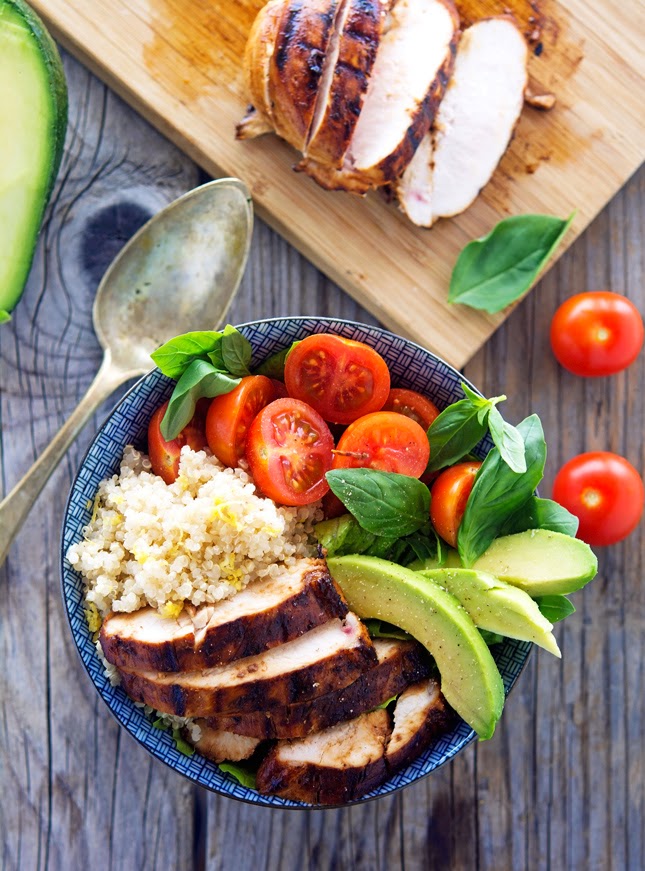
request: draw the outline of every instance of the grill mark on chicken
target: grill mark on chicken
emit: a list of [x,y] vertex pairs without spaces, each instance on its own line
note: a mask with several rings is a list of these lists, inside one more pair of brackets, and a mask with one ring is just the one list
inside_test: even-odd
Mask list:
[[376,663],[377,657],[365,626],[350,611],[344,622],[335,619],[292,641],[250,658],[203,671],[166,673],[120,669],[123,687],[132,699],[143,702],[165,713],[191,717],[209,717],[231,712],[266,711],[303,701],[345,687]]
[[304,559],[281,575],[256,581],[232,599],[213,605],[186,608],[176,620],[161,618],[153,609],[147,608],[131,614],[113,613],[107,616],[101,629],[100,641],[106,659],[115,666],[132,670],[151,670],[169,672],[207,668],[253,656],[265,650],[292,640],[335,617],[344,617],[348,610],[345,600],[322,561]]
[[379,706],[429,674],[429,660],[423,647],[415,642],[404,642],[378,638],[373,643],[379,662],[347,687],[315,698],[311,701],[273,710],[210,718],[207,722],[214,728],[260,739],[289,738],[299,738],[357,716]]

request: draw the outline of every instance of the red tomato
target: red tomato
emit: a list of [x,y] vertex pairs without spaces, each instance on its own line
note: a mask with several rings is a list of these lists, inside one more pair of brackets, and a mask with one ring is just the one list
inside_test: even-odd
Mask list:
[[333,468],[359,468],[364,467],[418,477],[425,471],[430,455],[430,449],[426,432],[419,424],[407,417],[396,412],[380,411],[363,416],[350,425],[340,438],[334,456]]
[[156,410],[150,421],[148,429],[148,450],[153,472],[159,476],[168,484],[174,483],[179,473],[179,461],[181,449],[185,444],[195,451],[201,450],[206,446],[205,423],[206,410],[210,400],[200,400],[197,405],[195,414],[191,421],[173,441],[166,441],[161,434],[160,425],[168,405],[168,401]]
[[323,498],[322,503],[322,508],[324,513],[325,519],[329,519],[336,518],[345,514],[349,511],[339,498],[330,490]]
[[567,369],[577,375],[590,377],[611,375],[628,367],[638,356],[644,341],[644,328],[642,318],[637,308],[624,296],[609,291],[599,291],[578,294],[568,299],[557,309],[551,324],[551,344],[557,360]]
[[426,431],[439,414],[437,407],[427,398],[415,391],[401,388],[394,388],[390,390],[389,395],[382,410],[387,410],[397,412],[406,416],[417,422]]
[[264,495],[281,504],[294,506],[308,504],[322,498],[329,489],[325,476],[332,466],[333,439],[326,423],[318,413],[305,403],[294,399],[289,398],[275,400],[260,411],[249,428],[246,450],[246,455],[255,484]]
[[365,414],[381,409],[388,396],[390,385],[390,377],[387,365],[381,356],[367,345],[331,334],[311,335],[301,341],[290,352],[285,363],[285,382],[289,395],[311,405],[325,420],[333,423],[348,424]]
[[275,398],[288,398],[288,393],[285,384],[281,381],[275,378],[270,378],[271,383],[274,387]]
[[457,464],[445,470],[438,476],[431,489],[430,517],[433,525],[438,534],[452,547],[456,547],[459,527],[461,523],[468,499],[473,487],[476,475],[482,463],[475,461],[465,461]]
[[211,402],[206,421],[206,435],[209,447],[215,456],[226,466],[235,467],[244,455],[248,430],[254,418],[260,410],[275,398],[275,389],[270,379],[263,375],[243,377],[236,388],[228,393],[215,397]]
[[625,458],[610,452],[587,452],[572,458],[559,471],[555,479],[552,498],[579,518],[580,524],[577,537],[592,545],[609,545],[622,540],[634,530],[641,518],[645,501],[645,490],[642,479],[636,469]]

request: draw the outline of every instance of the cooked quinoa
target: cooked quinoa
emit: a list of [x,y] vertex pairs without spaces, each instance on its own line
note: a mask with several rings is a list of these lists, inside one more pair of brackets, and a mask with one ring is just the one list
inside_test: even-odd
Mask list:
[[148,456],[127,445],[118,475],[100,483],[91,520],[84,532],[84,541],[71,546],[66,554],[71,565],[85,577],[87,607],[94,605],[102,617],[110,610],[130,612],[149,604],[168,616],[177,616],[185,601],[197,605],[227,598],[257,578],[278,573],[283,565],[293,564],[298,557],[313,555],[315,549],[310,538],[314,522],[322,516],[317,504],[299,508],[279,507],[270,499],[257,495],[251,476],[242,468],[225,468],[211,453],[182,448],[179,477],[171,486],[151,472]]

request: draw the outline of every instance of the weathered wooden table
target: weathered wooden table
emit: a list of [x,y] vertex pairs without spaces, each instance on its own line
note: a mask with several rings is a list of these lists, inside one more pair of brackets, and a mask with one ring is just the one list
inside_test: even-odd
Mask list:
[[[80,665],[63,612],[59,584],[59,535],[66,495],[74,472],[107,409],[106,405],[72,448],[33,510],[0,573],[0,820],[2,869],[254,869],[539,869],[601,871],[645,868],[645,537],[641,528],[623,544],[601,551],[599,579],[573,599],[579,611],[556,630],[563,661],[535,652],[509,701],[493,741],[470,747],[448,766],[397,795],[353,809],[297,813],[256,808],[204,792],[151,758],[113,721]],[[150,213],[201,180],[200,171],[75,62],[66,57],[71,99],[70,125],[65,158],[26,293],[11,323],[0,328],[0,403],[2,486],[6,493],[32,463],[78,401],[99,366],[100,352],[91,324],[91,306],[99,277],[122,243]],[[544,492],[562,461],[585,449],[609,449],[624,454],[642,471],[645,461],[645,356],[620,376],[592,381],[579,380],[557,367],[547,343],[550,318],[559,302],[573,292],[596,288],[620,290],[645,310],[644,174],[641,170],[468,366],[465,373],[488,394],[508,393],[507,414],[514,421],[535,410],[542,416],[550,447]],[[233,323],[266,316],[308,313],[374,321],[269,229],[257,225],[249,268],[229,318]]]

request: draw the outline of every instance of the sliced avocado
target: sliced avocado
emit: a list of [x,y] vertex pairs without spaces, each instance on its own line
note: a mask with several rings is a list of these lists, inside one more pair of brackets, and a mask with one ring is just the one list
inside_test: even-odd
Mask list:
[[419,574],[444,588],[458,599],[478,628],[512,638],[536,643],[557,657],[562,656],[552,632],[553,625],[541,614],[538,606],[527,593],[485,572],[465,569],[443,569],[419,572]]
[[596,576],[597,570],[597,558],[589,546],[580,540],[554,531],[538,529],[501,537],[493,541],[489,548],[471,567],[476,570],[489,572],[498,578],[523,590],[533,597],[559,593],[570,593],[582,587]]
[[485,740],[492,736],[504,704],[504,688],[500,674],[489,650],[474,623],[455,597],[419,574],[393,563],[374,557],[354,555],[327,559],[329,571],[344,593],[350,606],[360,617],[381,619],[400,627],[421,642],[434,657],[441,676],[441,688],[446,699],[456,712]]
[[412,570],[417,571],[433,570],[440,568],[460,568],[462,565],[458,552],[454,549],[444,545],[444,549],[443,553],[444,557],[443,563],[440,564],[439,559],[435,557],[428,557],[424,559],[416,560],[406,567]]
[[67,122],[67,92],[64,72],[56,46],[39,18],[23,0],[0,0],[0,132],[0,219],[0,322],[8,320],[9,314],[21,296],[30,268],[45,208],[52,189],[61,159]]

